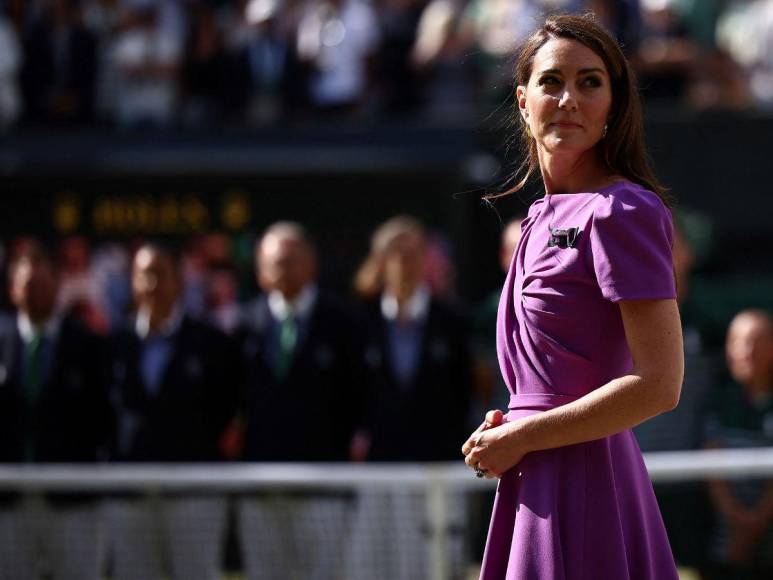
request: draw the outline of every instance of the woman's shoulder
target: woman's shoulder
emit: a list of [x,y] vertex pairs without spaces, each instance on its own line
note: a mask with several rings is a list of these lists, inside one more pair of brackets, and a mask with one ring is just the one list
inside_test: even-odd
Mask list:
[[626,180],[620,180],[600,190],[596,198],[600,206],[616,207],[624,209],[628,208],[647,207],[657,210],[667,209],[663,199],[656,193],[639,184]]
[[649,219],[665,218],[670,220],[670,211],[661,197],[656,193],[636,183],[627,180],[617,182],[601,190],[594,198],[594,220],[618,219],[638,217]]

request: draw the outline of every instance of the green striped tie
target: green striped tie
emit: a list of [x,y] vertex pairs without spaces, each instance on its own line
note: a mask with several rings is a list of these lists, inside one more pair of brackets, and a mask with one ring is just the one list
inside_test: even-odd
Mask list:
[[42,355],[42,350],[43,337],[42,333],[35,333],[32,338],[25,346],[24,375],[24,382],[25,392],[28,402],[33,405],[37,402],[38,393],[42,379],[43,374]]
[[285,379],[290,369],[297,340],[297,326],[295,318],[291,311],[281,322],[279,328],[279,354],[275,370],[278,379],[281,380]]
[[34,434],[36,429],[35,420],[36,409],[43,377],[43,334],[37,331],[25,346],[24,357],[24,372],[23,383],[30,424],[27,428],[24,456],[26,461],[35,461],[35,445]]

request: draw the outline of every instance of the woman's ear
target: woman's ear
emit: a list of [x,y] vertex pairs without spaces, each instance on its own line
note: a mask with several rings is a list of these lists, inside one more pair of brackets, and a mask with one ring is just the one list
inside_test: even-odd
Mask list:
[[526,87],[522,85],[518,85],[516,89],[516,97],[520,114],[521,114],[523,120],[528,124],[528,118],[529,114],[528,110],[526,106]]

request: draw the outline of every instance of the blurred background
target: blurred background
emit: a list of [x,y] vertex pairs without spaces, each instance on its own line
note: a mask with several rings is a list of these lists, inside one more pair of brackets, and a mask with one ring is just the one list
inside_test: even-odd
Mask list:
[[[681,407],[636,430],[643,452],[773,446],[773,261],[770,257],[773,199],[768,173],[773,119],[773,0],[0,0],[0,269],[3,275],[0,397],[7,410],[0,504],[0,578],[213,578],[224,572],[251,578],[426,578],[434,532],[424,516],[426,496],[414,491],[260,489],[237,498],[216,487],[207,494],[149,500],[141,485],[104,496],[35,491],[12,469],[20,464],[138,462],[162,466],[180,462],[427,462],[456,460],[458,446],[488,408],[507,405],[493,350],[495,306],[517,230],[508,229],[541,193],[537,188],[490,202],[482,197],[504,190],[520,160],[512,120],[514,51],[548,11],[592,13],[617,36],[637,72],[645,107],[647,141],[657,174],[673,195],[677,232],[675,252],[688,365]],[[695,481],[656,487],[677,560],[689,578],[773,578],[773,488],[767,479],[733,483]],[[455,554],[434,577],[465,578],[480,560],[491,490],[470,490],[449,500],[445,547]],[[421,425],[439,402],[456,426],[419,445],[410,429]],[[279,451],[265,444],[303,409],[303,425]],[[37,377],[38,330],[58,345],[73,321],[66,348],[44,348]],[[177,385],[167,368],[177,363],[196,393]],[[314,514],[308,527],[288,526],[302,515]],[[329,440],[309,447],[322,431]]]

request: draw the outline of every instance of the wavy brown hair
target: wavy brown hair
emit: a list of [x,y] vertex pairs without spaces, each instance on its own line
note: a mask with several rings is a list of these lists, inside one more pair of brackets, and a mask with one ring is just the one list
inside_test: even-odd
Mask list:
[[[666,188],[659,183],[650,165],[644,143],[643,112],[634,72],[614,37],[595,21],[592,13],[583,16],[565,15],[550,15],[542,26],[528,38],[519,51],[515,69],[515,87],[527,85],[531,76],[536,53],[551,39],[560,38],[574,40],[589,48],[602,59],[610,76],[612,95],[612,102],[606,135],[598,144],[600,156],[608,169],[658,194],[667,206],[671,205]],[[512,178],[516,180],[522,176],[513,187],[501,193],[486,197],[490,199],[515,193],[523,189],[539,167],[536,142],[531,136],[519,112],[516,99],[512,124],[519,127],[521,149],[524,156],[523,162]]]

